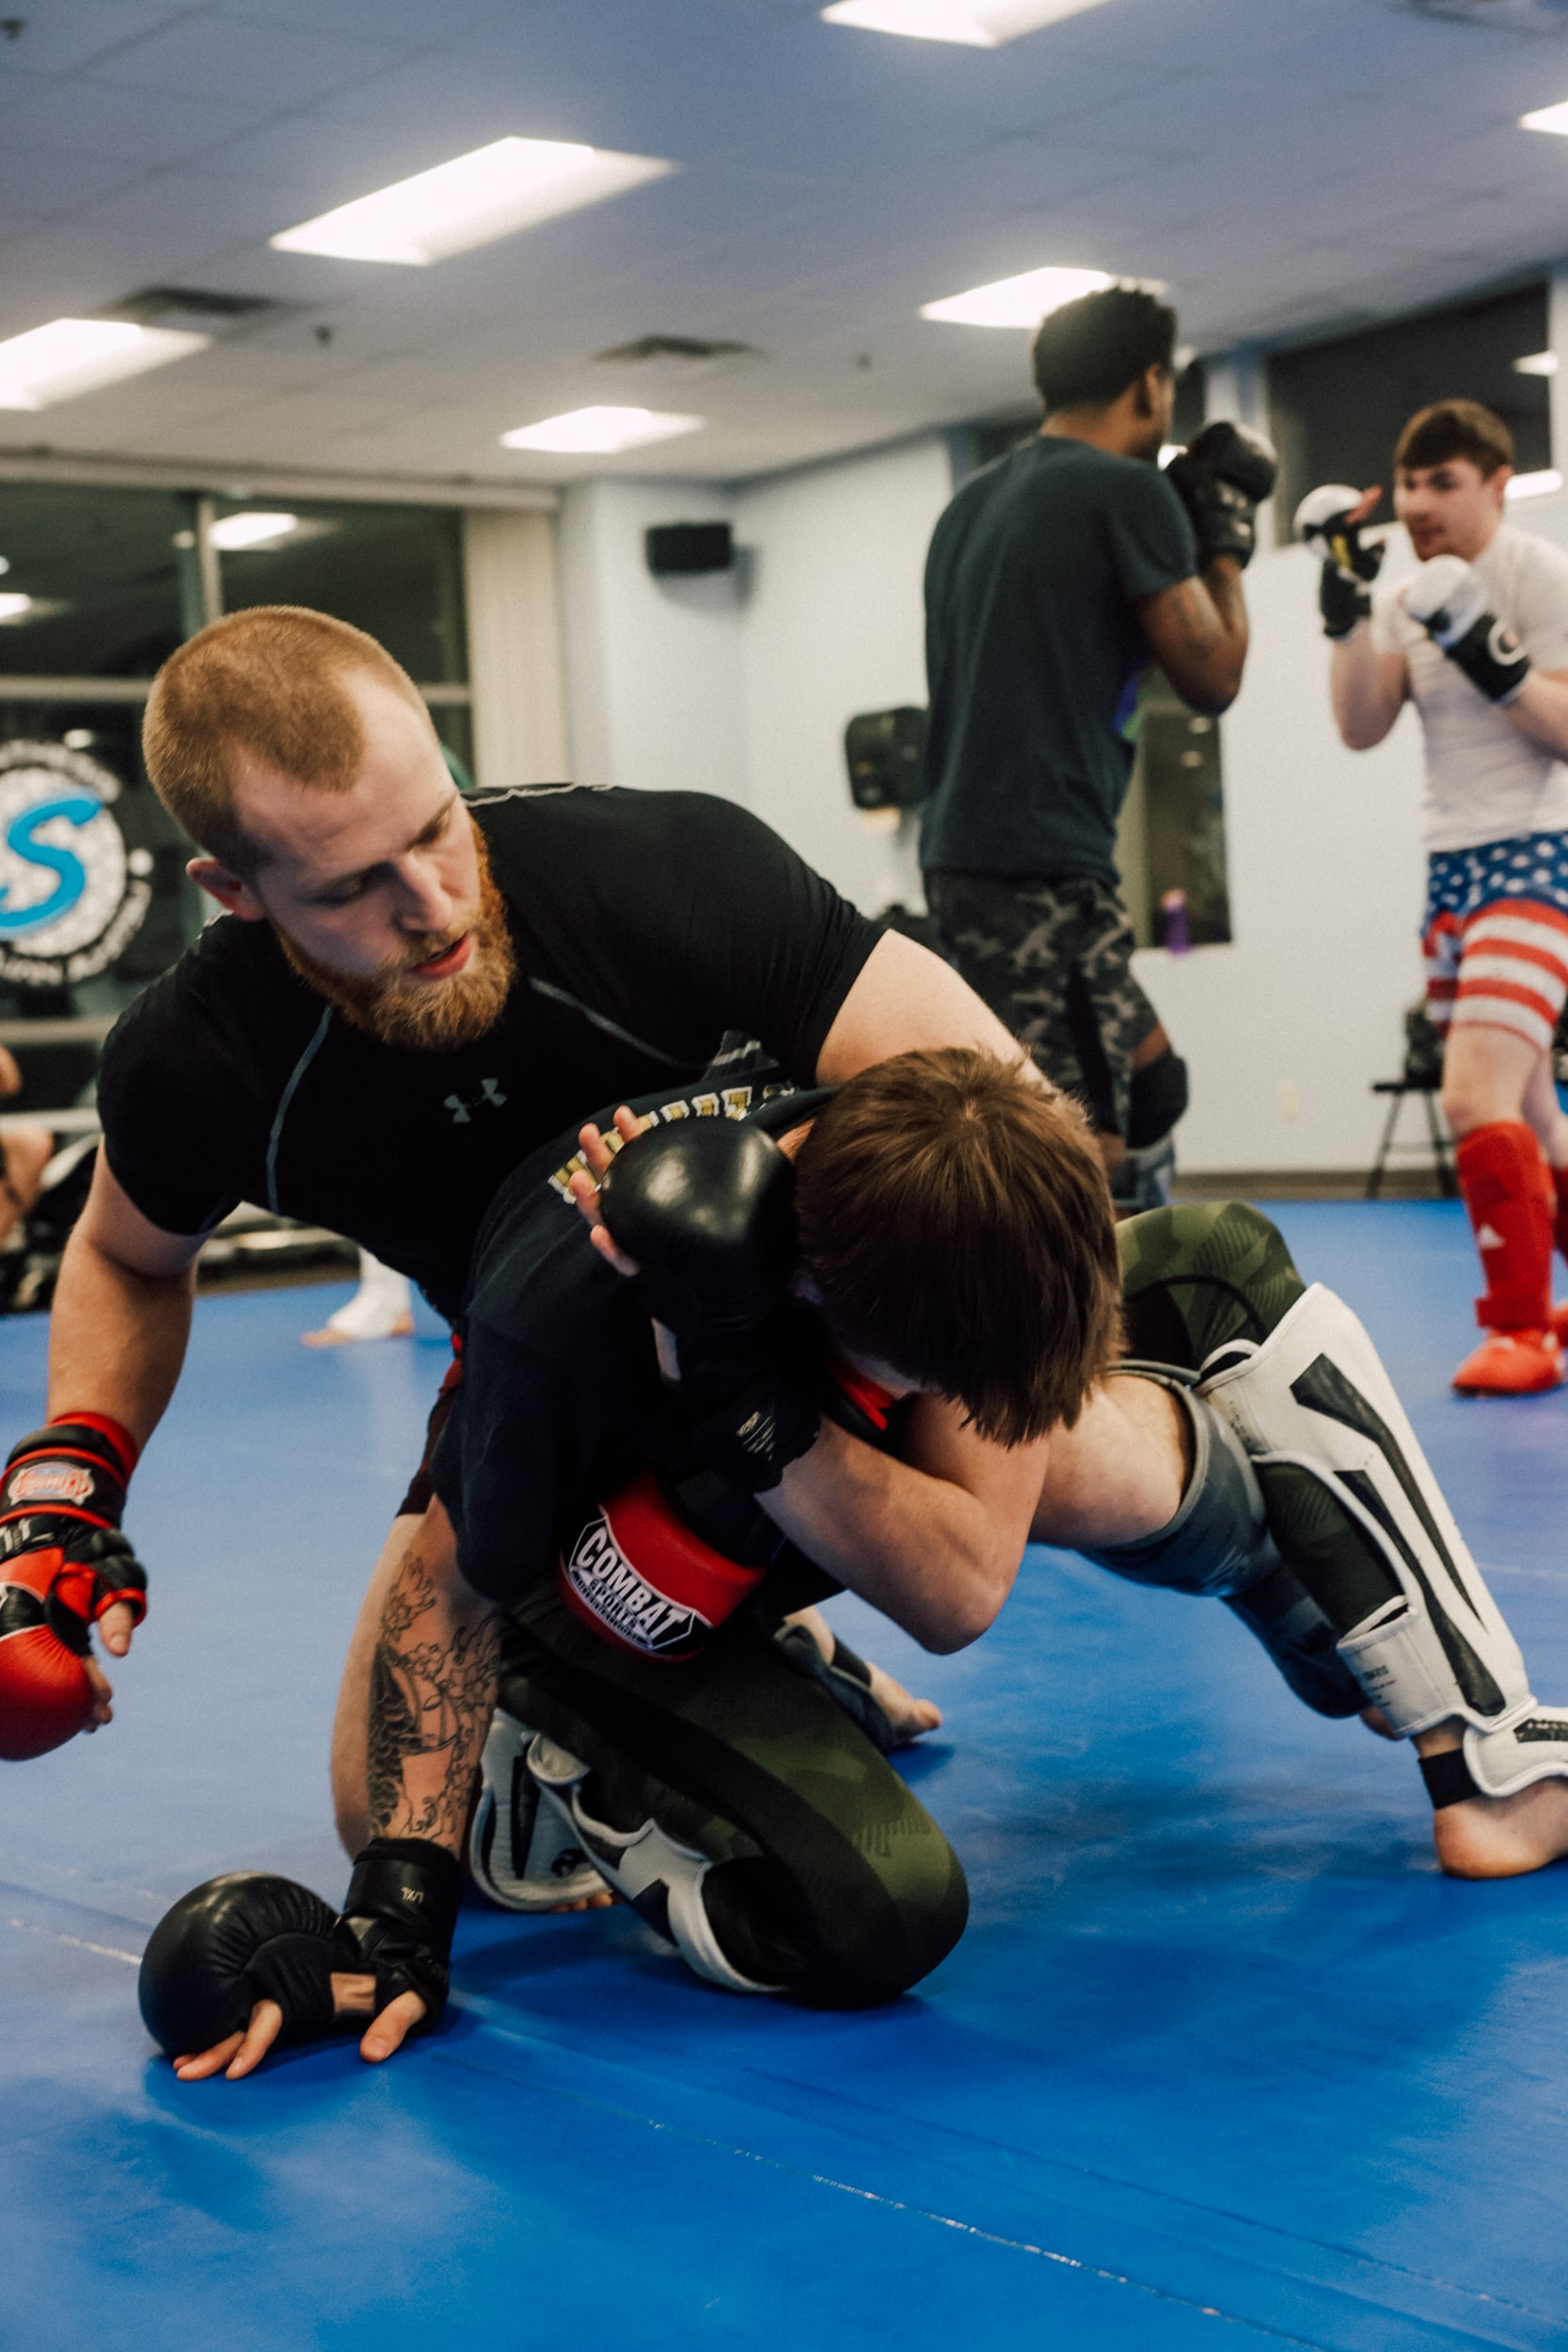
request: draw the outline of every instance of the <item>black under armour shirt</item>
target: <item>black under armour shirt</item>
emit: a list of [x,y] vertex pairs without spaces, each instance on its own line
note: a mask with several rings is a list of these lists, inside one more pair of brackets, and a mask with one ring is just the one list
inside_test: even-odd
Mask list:
[[472,803],[506,907],[518,974],[500,1017],[477,1042],[440,1052],[385,1045],[344,1020],[291,970],[269,926],[223,916],[125,1013],[107,1041],[99,1092],[108,1166],[133,1202],[154,1225],[180,1235],[206,1232],[242,1200],[344,1234],[416,1280],[441,1313],[456,1314],[478,1224],[502,1179],[546,1141],[605,1104],[690,1083],[712,1064],[727,1031],[760,1041],[789,1078],[811,1085],[823,1041],[879,932],[764,824],[734,804],[705,794],[558,787],[478,797]]

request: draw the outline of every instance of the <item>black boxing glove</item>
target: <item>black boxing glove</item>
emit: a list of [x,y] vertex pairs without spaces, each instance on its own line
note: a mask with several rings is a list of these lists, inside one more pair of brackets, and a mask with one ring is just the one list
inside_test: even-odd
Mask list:
[[787,1288],[798,1260],[791,1163],[764,1131],[736,1121],[699,1119],[646,1131],[624,1145],[600,1184],[600,1212],[614,1242],[641,1266],[634,1286],[644,1309],[674,1334],[678,1378],[669,1384],[674,1422],[663,1451],[672,1455],[687,1452],[715,1475],[752,1495],[768,1491],[815,1441],[820,1420],[821,1340],[815,1320],[788,1300]]
[[1166,476],[1181,498],[1193,524],[1202,566],[1227,556],[1244,568],[1256,548],[1256,510],[1273,491],[1277,473],[1277,456],[1267,439],[1227,421],[1209,423],[1165,468]]
[[119,1526],[137,1448],[127,1431],[107,1416],[87,1413],[63,1418],[20,1440],[12,1449],[0,1480],[0,1759],[23,1761],[60,1745],[91,1724],[94,1701],[86,1661],[90,1653],[89,1629],[116,1603],[127,1604],[136,1624],[146,1615],[146,1575]]
[[352,2020],[337,2020],[330,1978],[360,1964],[329,1905],[312,1891],[285,1878],[256,1871],[236,1871],[213,1879],[185,1895],[161,1918],[146,1947],[138,1979],[139,2007],[149,2032],[171,2058],[195,2057],[245,2027],[258,1999],[272,1998],[283,2011],[282,2042],[315,2039]]
[[641,1268],[633,1284],[645,1310],[696,1353],[752,1330],[784,1296],[799,1257],[792,1164],[759,1127],[725,1119],[694,1119],[645,1130],[624,1144],[599,1184],[599,1207],[613,1240]]
[[1385,544],[1367,537],[1368,522],[1352,523],[1348,517],[1363,501],[1363,493],[1344,485],[1324,485],[1307,495],[1296,510],[1292,525],[1307,548],[1322,561],[1319,598],[1324,634],[1333,642],[1346,637],[1371,613],[1370,584],[1376,580],[1384,560]]

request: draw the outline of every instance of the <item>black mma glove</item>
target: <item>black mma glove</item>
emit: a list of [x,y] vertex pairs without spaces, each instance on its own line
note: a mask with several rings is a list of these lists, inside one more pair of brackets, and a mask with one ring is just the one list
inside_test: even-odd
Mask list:
[[791,1165],[768,1136],[754,1126],[725,1120],[697,1120],[648,1130],[625,1144],[600,1184],[600,1212],[615,1244],[641,1265],[634,1286],[646,1311],[674,1336],[679,1378],[668,1384],[673,1422],[666,1452],[672,1462],[684,1451],[694,1464],[749,1494],[766,1493],[815,1441],[819,1425],[823,1346],[816,1320],[786,1297],[798,1257]]
[[1385,553],[1384,543],[1367,537],[1368,522],[1352,523],[1348,516],[1362,503],[1363,493],[1344,485],[1325,485],[1308,494],[1300,503],[1294,516],[1294,530],[1310,551],[1322,560],[1319,597],[1324,633],[1332,642],[1345,638],[1372,612],[1370,587],[1379,575]]
[[427,2013],[414,2031],[428,2031],[443,2013],[449,1992],[451,1946],[462,1898],[463,1867],[454,1855],[425,1839],[372,1839],[356,1859],[343,1911],[338,1922],[339,1935],[346,1937],[356,1956],[341,1966],[374,1973],[376,2014],[402,1993],[413,1991],[425,2001]]
[[1277,472],[1277,456],[1268,440],[1227,421],[1210,423],[1168,465],[1165,475],[1181,498],[1193,523],[1202,567],[1224,556],[1234,559],[1243,569],[1256,549],[1256,510],[1273,491]]
[[1514,636],[1488,608],[1487,587],[1475,568],[1456,556],[1439,556],[1420,564],[1403,597],[1410,617],[1421,625],[1443,652],[1488,700],[1504,707],[1515,699],[1528,675],[1529,659]]
[[283,2013],[279,2042],[315,2040],[338,2030],[362,2031],[370,2021],[360,2012],[337,2013],[331,1980],[333,1974],[373,1974],[375,2014],[404,1992],[416,1992],[426,2004],[426,2016],[410,2031],[426,2032],[442,2015],[448,1994],[450,1947],[462,1893],[462,1867],[452,1855],[425,1840],[373,1840],[356,1859],[343,1915],[336,1915],[313,1891],[270,1873],[241,1871],[213,1879],[180,1899],[157,1925],[144,1952],[138,1989],[142,2015],[150,2034],[171,2057],[197,2056],[245,2027],[258,1999],[272,1998]]

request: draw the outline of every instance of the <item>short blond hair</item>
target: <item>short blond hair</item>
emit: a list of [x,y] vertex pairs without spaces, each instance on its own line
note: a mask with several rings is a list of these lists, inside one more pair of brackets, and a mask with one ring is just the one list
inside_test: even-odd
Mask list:
[[237,822],[230,755],[237,747],[312,789],[351,789],[364,757],[364,737],[359,714],[342,681],[350,672],[371,675],[429,717],[415,682],[375,639],[347,623],[310,609],[274,605],[239,611],[208,626],[168,658],[151,683],[143,723],[143,753],[150,781],[167,812],[202,849],[243,876],[261,861]]

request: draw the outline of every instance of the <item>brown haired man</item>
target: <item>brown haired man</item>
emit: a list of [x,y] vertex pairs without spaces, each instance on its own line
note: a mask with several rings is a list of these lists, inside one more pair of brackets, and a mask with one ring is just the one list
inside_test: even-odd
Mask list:
[[[284,2025],[298,2035],[374,2011],[360,2048],[376,2060],[441,2010],[473,1775],[483,1750],[486,1786],[468,1842],[476,1878],[512,1908],[543,1908],[553,1884],[527,1877],[541,1814],[637,1908],[698,1974],[735,1992],[786,1991],[830,2005],[890,1998],[938,1964],[964,1926],[963,1873],[935,1825],[879,1755],[875,1709],[833,1704],[859,1663],[784,1618],[830,1588],[851,1588],[938,1651],[975,1640],[1002,1606],[1028,1539],[1078,1549],[1131,1580],[1227,1598],[1309,1705],[1417,1740],[1435,1806],[1439,1860],[1461,1876],[1535,1868],[1568,1847],[1568,1717],[1544,1714],[1364,1333],[1331,1294],[1304,1287],[1273,1227],[1242,1206],[1162,1211],[1116,1229],[1083,1115],[988,1056],[952,1051],[895,1057],[823,1100],[782,1091],[721,1111],[712,1091],[626,1107],[509,1179],[481,1233],[465,1322],[466,1375],[432,1468],[461,1571],[441,1580],[412,1550],[386,1606],[371,1683],[372,1830],[341,1920],[310,1896],[314,1997],[270,1973],[262,1949],[278,1927],[278,1882],[241,1873],[185,1897],[150,1946],[149,2020],[187,2077],[251,2072]],[[1117,1359],[1123,1298],[1131,1343],[1159,1359]]]
[[[108,1690],[85,1652],[94,1618],[112,1655],[126,1651],[146,1582],[119,1529],[126,1479],[173,1391],[186,1345],[196,1257],[212,1228],[243,1198],[351,1236],[455,1315],[479,1220],[503,1175],[596,1103],[696,1077],[732,1029],[762,1041],[796,1082],[839,1081],[888,1052],[933,1042],[1009,1043],[996,1021],[940,960],[871,924],[746,811],[707,795],[554,788],[459,799],[419,692],[379,644],[318,612],[261,607],[214,624],[170,658],[149,696],[145,746],[153,785],[202,847],[189,870],[225,914],[128,1012],[107,1044],[99,1096],[104,1134],[90,1199],[65,1256],[51,1329],[50,1423],[16,1448],[0,1486],[7,1584],[26,1637],[0,1652],[0,1755],[36,1754],[108,1714]],[[429,1499],[417,1479],[382,1559],[389,1576]]]
[[1429,1009],[1446,1042],[1442,1103],[1458,1145],[1458,1174],[1481,1261],[1485,1290],[1475,1310],[1484,1336],[1453,1375],[1462,1392],[1501,1394],[1540,1391],[1562,1382],[1565,1312],[1552,1313],[1550,1281],[1553,1241],[1568,1255],[1568,1129],[1554,1087],[1550,1041],[1568,989],[1568,556],[1501,521],[1514,452],[1507,427],[1478,403],[1448,400],[1417,413],[1395,448],[1395,508],[1420,562],[1416,576],[1374,612],[1370,592],[1383,554],[1363,530],[1382,495],[1328,485],[1302,502],[1297,527],[1324,560],[1320,605],[1332,644],[1331,689],[1336,722],[1348,747],[1364,751],[1385,740],[1408,699],[1419,709],[1425,739],[1429,885],[1423,926]]

